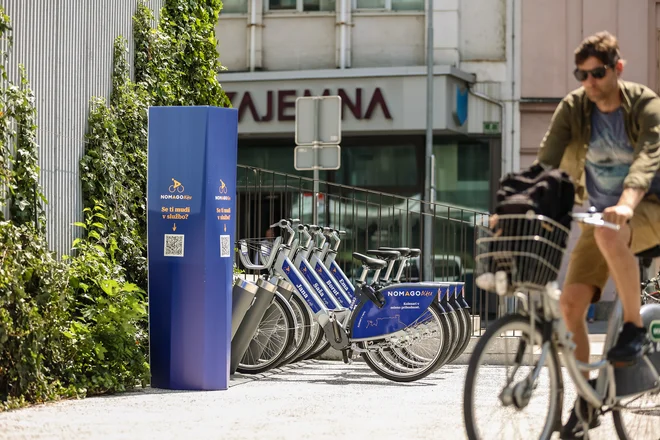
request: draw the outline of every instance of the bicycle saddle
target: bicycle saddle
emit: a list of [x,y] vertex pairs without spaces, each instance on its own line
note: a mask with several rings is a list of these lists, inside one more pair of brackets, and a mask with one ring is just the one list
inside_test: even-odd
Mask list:
[[416,248],[412,248],[411,247],[409,256],[412,258],[418,257],[421,253],[421,250]]
[[366,266],[371,269],[383,269],[388,265],[385,261],[375,258],[369,257],[359,253],[355,252],[352,254],[353,258],[354,258],[362,262]]
[[410,254],[411,250],[410,248],[402,247],[395,248],[393,247],[380,247],[379,250],[390,251],[398,251],[401,257],[406,257]]
[[399,258],[401,254],[397,251],[393,250],[384,250],[381,249],[377,250],[367,250],[366,254],[370,254],[380,258],[387,262],[388,261],[390,261],[395,260]]
[[659,257],[660,257],[660,245],[656,245],[656,246],[644,250],[634,255],[637,257],[643,259],[653,259]]

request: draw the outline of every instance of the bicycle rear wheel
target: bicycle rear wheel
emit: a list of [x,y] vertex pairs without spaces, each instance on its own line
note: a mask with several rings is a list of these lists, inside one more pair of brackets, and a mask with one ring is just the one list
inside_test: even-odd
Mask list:
[[473,327],[472,315],[470,314],[469,309],[464,308],[460,310],[464,318],[465,330],[461,343],[459,343],[458,353],[457,357],[461,355],[465,350],[469,344],[474,330]]
[[[543,337],[538,328],[530,326],[529,318],[514,314],[505,316],[489,326],[477,344],[469,362],[464,390],[463,412],[467,435],[470,440],[492,439],[549,439],[561,422],[559,413],[561,389],[562,389],[558,356],[551,344],[547,346],[548,352],[536,382],[530,380],[539,360],[539,354],[531,351],[543,344]],[[483,418],[477,416],[476,412],[486,411],[491,408],[504,409],[503,413]],[[545,421],[539,420],[539,409],[540,405],[546,412]],[[505,372],[505,381],[499,380],[494,376],[499,372]],[[532,360],[534,364],[530,367],[524,367],[519,364]],[[527,414],[528,420],[522,418],[524,410],[529,408],[531,414]],[[493,385],[503,382],[504,388],[493,389]],[[530,400],[534,395],[541,398],[539,402]],[[507,368],[509,363],[514,364],[512,369]],[[480,385],[484,385],[484,389],[476,389]],[[493,349],[492,354],[487,351]]]
[[457,356],[458,351],[460,342],[462,337],[463,331],[458,311],[447,304],[442,305],[447,311],[446,315],[450,325],[451,331],[451,338],[447,340],[447,343],[450,347],[448,359],[445,361],[448,363],[453,361]]
[[[361,354],[368,366],[375,372],[386,379],[398,382],[409,382],[421,379],[438,369],[445,355],[444,346],[446,340],[441,318],[441,311],[437,304],[431,303],[426,313],[422,315],[418,321],[407,327],[404,331],[412,334],[407,342],[403,337],[401,341],[409,346],[397,347],[396,345],[384,348],[371,349]],[[362,348],[369,349],[369,343],[362,342]],[[406,349],[406,356],[402,355],[401,349]],[[415,359],[411,359],[411,353],[415,353]],[[396,344],[395,340],[390,343]]]

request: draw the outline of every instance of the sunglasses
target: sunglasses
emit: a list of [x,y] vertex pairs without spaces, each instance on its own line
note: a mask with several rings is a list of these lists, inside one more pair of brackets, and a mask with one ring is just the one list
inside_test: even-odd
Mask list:
[[581,82],[587,80],[589,73],[595,79],[601,79],[605,77],[607,70],[610,66],[602,66],[589,70],[583,70],[576,68],[573,73],[576,79]]

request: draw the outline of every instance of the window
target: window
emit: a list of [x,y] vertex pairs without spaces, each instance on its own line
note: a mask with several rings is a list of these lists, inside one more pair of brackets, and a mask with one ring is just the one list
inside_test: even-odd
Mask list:
[[425,0],[354,0],[353,8],[360,10],[367,10],[372,9],[392,11],[425,11]]
[[420,174],[417,164],[416,148],[414,144],[405,145],[363,146],[342,147],[341,167],[337,172],[337,181],[346,185],[364,187],[394,187],[399,190],[403,187],[412,187],[417,185]]
[[287,11],[310,12],[334,12],[336,0],[268,0],[266,3],[268,11]]
[[223,7],[220,14],[246,14],[248,11],[248,0],[223,0]]
[[436,200],[441,203],[443,202],[463,206],[467,208],[485,211],[489,210],[490,194],[490,148],[487,141],[482,142],[473,140],[457,142],[439,142],[434,145],[434,151],[436,168],[435,172]]
[[[299,171],[294,168],[294,146],[289,146],[285,147],[272,145],[264,147],[243,145],[239,141],[238,156],[238,164],[260,168],[272,171],[311,178],[313,177],[313,171]],[[327,171],[322,170],[320,173],[320,180],[327,180]],[[295,184],[290,181],[289,184]]]

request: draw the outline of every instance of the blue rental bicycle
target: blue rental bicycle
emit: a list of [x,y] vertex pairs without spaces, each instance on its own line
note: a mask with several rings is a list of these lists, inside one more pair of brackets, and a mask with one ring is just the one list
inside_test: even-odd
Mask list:
[[[276,240],[265,262],[258,266],[249,261],[249,251],[245,240],[239,240],[240,258],[245,267],[251,269],[267,269],[270,280],[284,279],[294,286],[295,292],[305,303],[331,346],[342,352],[345,363],[351,363],[353,355],[360,354],[376,373],[390,380],[404,382],[419,380],[437,369],[443,360],[443,347],[446,339],[442,324],[443,311],[438,304],[436,298],[445,296],[457,288],[458,283],[398,283],[376,290],[366,282],[366,275],[369,270],[380,271],[388,264],[382,260],[355,253],[353,257],[362,263],[363,272],[355,287],[354,296],[348,308],[342,307],[329,289],[321,290],[310,282],[309,274],[304,275],[304,269],[309,267],[300,259],[297,264],[290,259],[295,232],[289,220],[282,220],[270,227],[280,227],[287,240]],[[413,363],[400,355],[404,349],[410,352],[434,353],[423,358],[428,361],[422,362],[418,359]],[[318,283],[318,278],[311,277]]]

